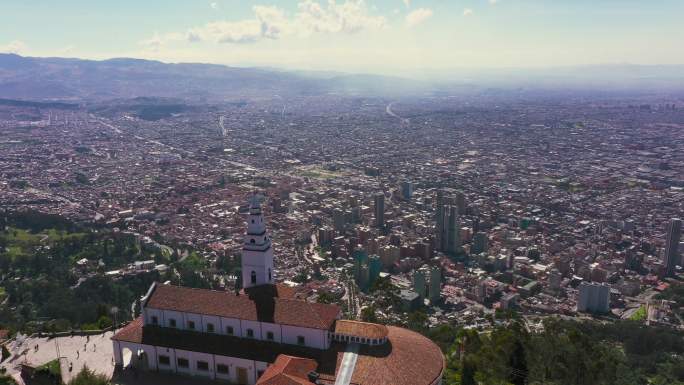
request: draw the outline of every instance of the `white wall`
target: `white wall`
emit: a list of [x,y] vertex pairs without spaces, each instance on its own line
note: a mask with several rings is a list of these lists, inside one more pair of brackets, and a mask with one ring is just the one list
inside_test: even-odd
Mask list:
[[122,341],[113,341],[115,363],[119,365],[123,365],[123,354],[124,349],[128,349],[132,352],[131,363],[132,363],[137,359],[136,356],[140,350],[144,351],[147,362],[147,368],[151,370],[157,370],[157,358],[155,346],[138,344]]
[[163,327],[171,327],[169,323],[171,319],[176,319],[176,328],[181,329],[185,329],[185,318],[183,313],[175,311],[167,310],[163,310]]
[[[184,326],[183,324],[183,329],[189,330],[202,331],[203,328],[202,323],[202,316],[199,314],[188,313],[184,313],[185,321]],[[190,329],[190,327],[188,326],[191,321],[194,322],[194,329]]]
[[[137,344],[120,341],[113,341],[115,362],[120,365],[123,364],[122,353],[123,349],[129,349],[134,355],[140,350],[145,351],[148,362],[148,366],[149,370],[157,370],[207,378],[227,380],[236,383],[237,381],[237,368],[244,368],[247,372],[248,384],[255,384],[257,380],[257,372],[266,370],[269,363],[232,357],[212,355],[212,354],[188,351],[177,349]],[[227,366],[229,373],[226,375],[216,373],[216,364],[223,364]],[[169,365],[158,365],[158,355],[169,356]],[[177,366],[177,358],[183,358],[188,360],[188,368],[182,368]],[[197,365],[198,361],[202,361],[208,364],[208,371],[198,370]]]
[[235,336],[240,337],[242,336],[241,327],[241,321],[237,319],[231,318],[220,317],[221,329],[221,334],[227,334],[227,329],[228,325],[233,327],[233,331]]
[[260,368],[265,368],[268,364],[264,362],[260,362],[232,357],[220,356],[215,356],[215,364],[224,364],[228,366],[229,372],[227,376],[216,373],[216,379],[223,379],[231,381],[233,383],[237,383],[237,368],[242,368],[246,369],[248,377],[248,383],[252,384],[256,383],[257,379],[255,374],[256,370],[263,370]]
[[225,330],[222,330],[220,322],[220,318],[216,316],[202,315],[202,328],[201,330],[205,332],[209,332],[208,327],[209,324],[213,324],[214,329],[213,333],[222,334],[220,333],[225,333]]
[[261,323],[262,332],[263,340],[267,340],[268,342],[267,334],[268,332],[272,332],[274,336],[273,342],[282,343],[281,328],[281,326],[276,324],[270,323]]
[[119,341],[113,340],[112,339],[113,345],[113,352],[115,363],[115,364],[120,366],[123,365],[122,349],[121,349]]
[[153,316],[156,316],[158,321],[158,325],[161,326],[165,326],[163,316],[164,318],[164,316],[162,311],[157,309],[149,308],[145,307],[143,310],[144,321],[145,325],[151,325],[153,324],[152,319]]
[[262,339],[261,332],[261,323],[257,321],[253,321],[243,320],[241,322],[242,327],[242,331],[241,334],[243,338],[248,338],[248,335],[247,331],[248,329],[252,329],[254,333],[253,338],[258,340]]
[[[191,375],[193,374],[194,363],[193,360],[193,352],[186,351],[178,349],[175,350],[176,359],[175,363],[177,372],[186,374]],[[178,359],[184,359],[188,360],[188,367],[184,368],[185,367],[178,366]]]
[[303,336],[305,339],[305,346],[321,349],[326,349],[329,342],[327,338],[327,332],[323,330],[314,329],[291,326],[286,325],[282,325],[282,342],[284,343],[296,345],[298,344],[298,336]]
[[[214,378],[215,366],[214,360],[214,356],[211,354],[195,352],[189,352],[191,359],[190,366],[192,375],[205,377]],[[208,371],[199,370],[197,366],[197,361],[202,361],[208,363]]]
[[176,356],[175,349],[162,347],[157,347],[157,355],[160,356],[164,355],[169,357],[169,365],[163,365],[159,364],[158,357],[157,359],[158,369],[161,371],[165,371],[176,372],[177,368],[176,367]]

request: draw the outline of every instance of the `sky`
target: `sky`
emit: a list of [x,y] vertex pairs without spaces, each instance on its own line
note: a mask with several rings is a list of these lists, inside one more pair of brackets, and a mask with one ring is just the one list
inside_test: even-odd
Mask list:
[[52,56],[103,59],[115,57],[132,57],[175,62],[196,62],[292,69],[399,74],[426,71],[446,71],[462,68],[527,68],[608,64],[684,64],[684,0],[291,0],[0,0],[0,52],[10,52],[28,56]]

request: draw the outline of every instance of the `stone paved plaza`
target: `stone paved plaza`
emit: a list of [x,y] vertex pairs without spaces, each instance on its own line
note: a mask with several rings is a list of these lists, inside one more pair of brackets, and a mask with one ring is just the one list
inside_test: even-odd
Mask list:
[[[7,369],[7,373],[17,380],[20,385],[24,385],[20,372],[22,363],[27,363],[33,366],[40,366],[57,358],[57,351],[58,347],[63,377],[66,384],[85,366],[112,379],[113,384],[118,385],[191,385],[222,384],[219,382],[198,378],[130,369],[116,370],[113,364],[113,353],[111,340],[112,332],[108,332],[104,334],[89,336],[73,336],[53,338],[27,338],[20,344],[13,342],[7,346],[13,355],[0,365]],[[124,355],[124,365],[128,366],[132,358],[130,352]]]
[[90,336],[72,336],[53,338],[27,338],[20,344],[14,341],[7,346],[13,355],[0,365],[6,368],[8,373],[21,384],[24,384],[20,377],[21,364],[25,363],[35,366],[40,366],[57,358],[59,353],[63,375],[63,379],[67,382],[85,366],[86,366],[98,373],[111,377],[114,371],[112,344],[110,338],[113,332],[108,332],[103,334]]

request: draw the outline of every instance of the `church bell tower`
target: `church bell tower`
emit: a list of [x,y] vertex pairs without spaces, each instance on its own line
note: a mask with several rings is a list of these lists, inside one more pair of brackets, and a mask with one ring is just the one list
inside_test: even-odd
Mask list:
[[261,285],[274,283],[273,270],[273,253],[271,241],[267,233],[262,212],[258,198],[255,196],[251,199],[247,224],[247,230],[244,240],[242,255],[242,280],[243,288],[248,288]]

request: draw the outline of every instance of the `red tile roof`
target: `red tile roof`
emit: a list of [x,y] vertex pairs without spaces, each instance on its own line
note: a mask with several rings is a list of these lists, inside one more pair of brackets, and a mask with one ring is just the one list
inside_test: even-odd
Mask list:
[[345,320],[337,320],[335,326],[335,333],[336,333],[373,339],[381,339],[387,337],[388,333],[387,326],[376,324],[357,321]]
[[[350,383],[361,385],[433,385],[442,377],[445,365],[444,356],[438,346],[427,338],[415,332],[400,327],[388,326],[388,343],[377,346],[361,345],[352,378]],[[331,350],[336,352],[336,357],[326,355],[319,363],[318,371],[324,383],[333,383],[344,353],[344,344],[334,343]]]
[[263,294],[269,290],[256,290],[250,295],[237,295],[232,292],[217,291],[204,289],[195,289],[176,286],[158,284],[146,302],[145,306],[150,308],[216,316],[318,329],[331,330],[334,323],[341,313],[340,308],[336,305],[313,303],[277,296],[286,291],[280,288],[272,289],[273,296]]
[[316,369],[318,365],[316,361],[308,359],[290,356],[280,354],[272,365],[269,365],[267,369],[257,381],[256,385],[316,385],[308,380],[308,374]]

